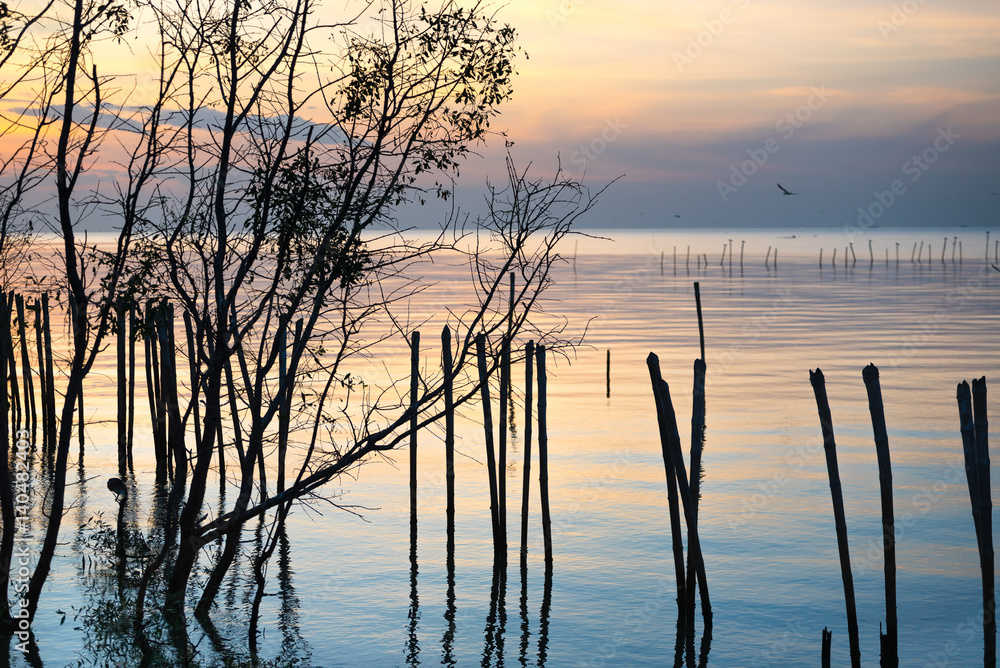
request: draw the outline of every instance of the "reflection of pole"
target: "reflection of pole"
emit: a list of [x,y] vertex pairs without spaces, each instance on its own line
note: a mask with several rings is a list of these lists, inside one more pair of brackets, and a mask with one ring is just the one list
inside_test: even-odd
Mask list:
[[891,462],[878,368],[871,364],[863,369],[863,377],[867,391],[878,461],[882,514],[884,559],[886,620],[886,634],[880,634],[881,665],[886,668],[895,668],[898,664],[898,639],[897,622],[895,537]]
[[539,477],[544,544],[546,572],[551,573],[553,560],[552,549],[551,520],[549,504],[548,482],[547,447],[547,429],[546,412],[547,400],[546,395],[547,381],[545,367],[545,355],[546,349],[544,345],[539,345],[536,354],[538,370],[537,376],[538,390],[538,413]]
[[815,372],[810,372],[810,380],[814,390],[823,434],[825,452],[832,498],[847,612],[849,637],[852,668],[861,668],[857,615],[852,574],[851,570],[843,496],[836,453],[836,448],[830,408],[825,387],[825,378],[818,368]]
[[552,590],[552,572],[548,569],[546,569],[544,578],[543,595],[540,611],[539,632],[537,663],[538,668],[545,668],[547,657],[547,650],[549,638],[549,623],[551,606]]

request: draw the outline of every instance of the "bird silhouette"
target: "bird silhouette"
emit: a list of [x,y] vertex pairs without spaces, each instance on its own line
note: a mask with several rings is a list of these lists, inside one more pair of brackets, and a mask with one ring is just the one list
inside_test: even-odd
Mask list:
[[110,478],[107,483],[108,489],[115,495],[116,499],[119,503],[127,499],[127,489],[125,484],[120,478]]
[[791,192],[786,189],[779,183],[780,184],[777,184],[778,188],[782,191],[784,195],[797,195],[797,193],[795,193]]

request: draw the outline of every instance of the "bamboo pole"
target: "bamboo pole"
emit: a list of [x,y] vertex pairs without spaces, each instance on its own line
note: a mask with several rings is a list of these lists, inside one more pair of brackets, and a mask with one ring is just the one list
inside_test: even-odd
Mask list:
[[984,665],[988,668],[994,668],[996,664],[995,572],[992,521],[992,509],[990,464],[988,440],[987,397],[986,377],[979,378],[972,381],[972,395],[977,461],[977,483],[979,495],[979,507],[981,539],[980,544],[980,556],[983,586],[983,618],[985,643],[984,650]]
[[485,346],[485,334],[481,333],[476,337],[476,342],[482,407],[484,419],[484,428],[490,496],[490,506],[495,556],[501,549],[500,544],[501,538],[500,531],[496,464],[491,403],[489,388],[489,378]]
[[539,478],[546,573],[551,576],[553,561],[553,554],[551,520],[549,503],[547,449],[547,418],[546,414],[547,406],[547,380],[545,368],[545,353],[547,348],[543,345],[539,345],[536,350],[538,401],[537,407],[538,435]]
[[825,627],[822,632],[821,666],[823,668],[831,668],[831,658],[832,636],[832,632]]
[[611,388],[611,354],[610,349],[607,349],[606,354],[606,398],[610,398]]
[[412,331],[410,339],[411,356],[409,404],[410,422],[409,447],[410,499],[410,523],[411,541],[416,541],[417,520],[417,447],[419,369],[419,355],[420,335],[419,331]]
[[821,270],[823,266],[823,248],[821,247],[819,255],[819,266]]
[[960,431],[963,443],[964,464],[969,492],[978,550],[982,543],[980,523],[978,481],[975,432],[971,391],[968,383],[964,381],[958,385],[956,395],[959,409],[960,421]]
[[533,386],[534,342],[529,340],[525,347],[525,424],[523,478],[521,518],[521,569],[525,569],[527,565],[528,537],[528,523],[530,503],[531,450],[532,442],[532,422],[531,418],[533,397]]
[[[5,363],[9,368],[10,392],[11,396],[12,422],[15,431],[19,430],[23,419],[23,412],[17,376],[17,357],[15,352],[13,339],[10,335],[10,331],[15,302],[15,294],[12,292],[5,296],[6,310],[6,320],[8,344]],[[25,404],[28,398],[25,397]]]
[[687,245],[687,252],[686,256],[685,265],[686,271],[688,271],[689,273],[690,267],[690,245]]
[[[700,498],[700,482],[702,475],[702,459],[705,418],[705,377],[706,367],[703,359],[695,359],[694,364],[693,396],[691,426],[690,465],[690,485],[692,504],[692,510],[697,521]],[[696,571],[689,551],[687,574],[687,588],[692,591],[696,582],[695,577]]]
[[36,358],[38,367],[39,389],[39,402],[41,406],[41,414],[42,422],[41,426],[43,451],[48,448],[48,426],[47,377],[45,372],[44,341],[41,300],[36,300],[31,307],[34,311],[34,319],[36,346]]
[[879,476],[883,533],[886,621],[886,634],[880,634],[881,668],[896,668],[898,664],[898,638],[896,582],[895,532],[890,453],[878,369],[871,364],[864,368],[862,375],[866,386],[872,423],[879,470]]
[[701,359],[705,361],[705,345],[704,330],[701,301],[700,288],[699,282],[694,282],[694,287],[699,330],[699,336]]
[[117,364],[117,436],[119,476],[124,480],[127,469],[127,394],[128,388],[126,372],[126,338],[128,331],[126,324],[126,315],[127,307],[123,296],[119,296],[116,302],[116,312],[117,335],[116,342]]
[[136,382],[135,378],[136,362],[136,327],[138,320],[136,316],[136,310],[134,302],[129,308],[129,324],[128,357],[129,368],[128,375],[128,414],[127,437],[127,451],[128,465],[131,469],[133,465],[133,448],[135,405],[135,390]]
[[42,316],[45,356],[44,371],[46,378],[46,399],[48,406],[48,419],[46,427],[48,434],[48,442],[54,449],[57,441],[56,434],[56,412],[54,378],[54,365],[52,345],[49,300],[48,292],[42,294]]
[[[654,353],[650,353],[647,360],[657,411],[658,424],[661,428],[661,446],[665,434],[683,507],[688,533],[688,546],[697,574],[702,605],[702,612],[706,625],[711,624],[712,614],[703,559],[697,526],[697,518],[694,513],[694,507],[684,463],[675,413],[670,399],[669,386],[661,377],[658,358]],[[694,591],[689,587],[686,592],[688,615],[694,615]]]
[[455,432],[454,381],[454,377],[451,336],[449,327],[445,326],[442,331],[442,346],[444,379],[443,386],[445,409],[445,444],[446,466],[446,510],[447,532],[447,549],[453,566],[449,576],[454,578],[454,569],[453,565],[455,541],[455,473],[454,454]]
[[24,380],[25,410],[27,417],[25,424],[29,432],[33,432],[37,425],[36,406],[29,353],[29,345],[26,330],[25,308],[23,296],[17,294],[16,303],[19,335],[22,363],[22,376]]
[[769,246],[765,260],[765,267],[769,269],[769,260],[772,248],[773,247]]
[[810,381],[813,387],[823,434],[824,446],[833,506],[847,613],[852,668],[860,668],[860,647],[853,579],[851,568],[843,497],[839,474],[831,412],[827,396],[824,377],[820,369],[810,373]]

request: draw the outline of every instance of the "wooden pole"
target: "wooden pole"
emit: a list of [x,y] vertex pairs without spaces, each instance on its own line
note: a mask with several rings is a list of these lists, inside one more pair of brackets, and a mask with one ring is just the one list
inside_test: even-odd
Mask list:
[[[451,335],[449,327],[445,326],[442,331],[442,346],[444,382],[443,386],[445,409],[445,444],[446,466],[446,510],[447,532],[447,549],[452,565],[450,576],[453,581],[454,575],[455,505],[455,473],[454,454],[455,432],[454,381]],[[451,591],[453,595],[453,582],[450,582]]]
[[525,423],[523,481],[521,517],[521,551],[520,555],[522,571],[527,565],[528,537],[528,523],[530,503],[531,450],[532,444],[532,423],[533,381],[534,347],[533,341],[529,341],[525,347]]
[[863,369],[863,378],[867,391],[878,462],[882,516],[883,534],[886,618],[886,634],[880,634],[881,668],[896,668],[898,664],[898,635],[896,593],[896,575],[895,536],[891,462],[878,368],[871,364]]
[[772,248],[773,247],[769,246],[765,260],[765,267],[769,269],[769,260]]
[[[702,605],[702,611],[706,625],[711,624],[712,614],[708,591],[703,558],[701,551],[693,500],[691,496],[687,473],[685,469],[676,418],[670,397],[669,386],[661,377],[658,358],[653,352],[647,358],[647,365],[653,386],[654,399],[658,410],[657,415],[661,435],[666,434],[675,476],[683,507],[688,533],[688,546],[697,574]],[[694,592],[692,587],[686,590],[688,615],[694,615]]]
[[128,389],[126,371],[126,355],[127,349],[126,338],[128,334],[128,328],[126,324],[126,317],[127,307],[124,297],[119,296],[116,305],[117,336],[116,341],[117,363],[117,435],[119,476],[124,480],[127,469],[128,452],[127,441],[127,395]]
[[687,251],[685,265],[687,271],[689,272],[690,268],[690,245],[687,245]]
[[[702,459],[704,428],[705,400],[705,375],[706,369],[704,361],[697,358],[694,363],[693,401],[692,405],[689,484],[694,516],[697,521],[700,496],[700,482],[702,475]],[[687,574],[687,589],[692,591],[696,584],[696,570],[689,551]]]
[[988,439],[987,400],[986,377],[979,378],[972,381],[972,394],[977,461],[977,483],[979,495],[980,535],[980,556],[983,586],[983,617],[985,643],[984,652],[984,667],[995,668],[996,662],[995,577],[990,466]]
[[129,365],[128,378],[128,413],[127,436],[127,456],[129,468],[133,467],[133,448],[135,405],[135,390],[136,382],[135,378],[136,362],[136,326],[138,321],[136,311],[135,304],[131,304],[129,308],[128,347],[128,361]]
[[741,248],[740,261],[740,265],[741,271],[743,268],[744,251],[745,245],[745,240],[741,240]]
[[[6,359],[4,363],[8,366],[9,370],[12,416],[12,421],[15,431],[19,429],[23,420],[23,412],[17,377],[17,359],[13,339],[10,335],[10,329],[12,324],[15,302],[15,296],[12,292],[4,296],[6,304],[6,314],[7,338],[8,342]],[[25,397],[25,405],[28,397]]]
[[22,376],[24,380],[25,408],[26,417],[25,424],[29,432],[33,432],[37,424],[36,411],[36,406],[30,361],[28,349],[29,345],[26,332],[26,325],[24,299],[21,295],[17,295],[16,301],[19,335],[22,363]]
[[547,380],[545,368],[545,355],[546,349],[544,345],[539,345],[536,351],[538,398],[537,410],[538,414],[539,478],[546,573],[550,575],[552,571],[553,557],[551,519],[549,503],[547,449],[547,419],[546,415],[547,403]]
[[831,413],[825,386],[825,379],[820,369],[810,373],[810,381],[813,387],[822,429],[827,466],[833,506],[847,613],[851,660],[852,668],[861,667],[859,636],[853,580],[850,561],[846,522],[842,489],[840,481]]
[[611,354],[610,349],[607,349],[606,354],[606,398],[610,398],[611,388]]
[[694,282],[694,286],[699,332],[699,336],[701,359],[705,361],[705,343],[702,310],[700,290],[700,286],[699,282]]
[[489,390],[489,378],[485,346],[485,334],[481,333],[476,337],[476,342],[482,407],[484,419],[484,428],[490,495],[490,506],[495,556],[501,550],[500,543],[501,539],[500,532],[496,463],[490,393]]
[[978,481],[975,432],[971,391],[968,383],[964,381],[957,386],[957,399],[960,417],[960,431],[963,443],[964,463],[977,542],[977,549],[980,549],[982,542],[980,523]]
[[56,413],[54,379],[54,364],[52,346],[49,301],[48,293],[43,293],[42,300],[43,333],[44,337],[45,359],[46,390],[48,407],[48,422],[46,428],[48,432],[48,442],[53,449],[57,444],[56,432]]
[[832,632],[825,627],[822,632],[821,668],[831,668],[831,658],[832,636]]
[[410,419],[409,450],[410,454],[409,462],[410,484],[410,523],[411,541],[415,540],[417,528],[417,436],[418,414],[419,366],[419,353],[420,335],[419,331],[412,331],[410,339],[411,356],[409,405]]

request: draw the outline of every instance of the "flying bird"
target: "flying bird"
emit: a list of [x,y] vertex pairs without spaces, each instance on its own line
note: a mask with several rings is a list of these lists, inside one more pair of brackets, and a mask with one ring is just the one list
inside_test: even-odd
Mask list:
[[127,489],[125,484],[120,478],[112,478],[108,480],[107,485],[108,489],[115,495],[116,500],[120,503],[127,498]]
[[779,183],[777,186],[780,189],[784,195],[797,195],[797,193],[795,193],[791,192],[786,189]]

